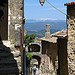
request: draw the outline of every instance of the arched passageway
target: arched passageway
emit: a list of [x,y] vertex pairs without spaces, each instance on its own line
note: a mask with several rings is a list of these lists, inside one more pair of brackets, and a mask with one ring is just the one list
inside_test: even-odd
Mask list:
[[30,62],[30,74],[33,74],[33,67],[36,66],[36,74],[38,74],[40,69],[41,59],[41,57],[37,55],[33,55],[32,58],[32,60]]
[[35,64],[37,68],[39,68],[41,63],[41,57],[36,55],[33,55],[32,57],[32,61],[31,59],[30,63],[32,66],[32,68]]
[[28,51],[29,52],[40,52],[40,46],[36,44],[31,44],[30,46],[29,44]]

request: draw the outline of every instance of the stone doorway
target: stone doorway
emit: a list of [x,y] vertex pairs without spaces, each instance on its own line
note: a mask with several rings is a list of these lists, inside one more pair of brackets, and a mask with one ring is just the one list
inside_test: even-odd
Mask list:
[[3,40],[8,40],[8,0],[1,0],[0,3],[0,39],[1,37],[0,41]]

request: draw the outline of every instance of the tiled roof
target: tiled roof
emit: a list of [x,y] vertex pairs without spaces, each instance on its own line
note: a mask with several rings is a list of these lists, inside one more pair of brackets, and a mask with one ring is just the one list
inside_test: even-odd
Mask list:
[[63,30],[56,32],[52,34],[51,35],[51,36],[56,37],[63,37],[61,38],[67,37],[67,29],[66,29],[64,30]]
[[75,2],[68,2],[70,3],[65,3],[64,6],[70,5],[74,5],[75,3]]
[[48,39],[47,39],[44,37],[39,39],[45,41],[55,43],[57,42],[57,37],[51,37]]
[[48,39],[47,39],[44,37],[39,39],[50,42],[55,43],[57,42],[57,37],[66,38],[67,36],[67,29],[66,29],[64,30],[63,30],[56,32],[50,35],[52,36]]

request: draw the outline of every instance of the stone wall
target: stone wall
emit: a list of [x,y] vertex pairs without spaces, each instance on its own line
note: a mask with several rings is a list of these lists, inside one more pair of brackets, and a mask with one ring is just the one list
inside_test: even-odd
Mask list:
[[69,15],[69,17],[67,17],[67,21],[68,35],[68,43],[67,47],[68,57],[68,69],[69,75],[75,75],[75,5],[70,5],[68,6],[67,7],[67,15]]
[[[10,43],[17,45],[15,46],[20,45],[20,27],[22,31],[22,35],[23,35],[23,31],[24,23],[23,25],[24,11],[24,6],[23,2],[24,4],[23,0],[8,0],[8,9],[9,7],[8,12],[9,12],[8,15],[9,16],[8,19],[9,23],[8,21],[8,26],[9,40],[12,42]],[[23,36],[22,37],[23,39]]]
[[42,41],[42,53],[43,55],[41,63],[42,63],[41,66],[43,69],[40,69],[44,71],[41,73],[48,73],[56,75],[54,74],[56,74],[57,64],[56,65],[57,59],[57,45],[58,44],[45,41]]
[[21,51],[20,49],[20,44],[22,46],[23,44],[23,40],[24,36],[23,38],[24,30],[24,0],[8,0],[8,40],[10,41],[11,51],[13,48],[13,52],[10,52],[14,55],[14,59],[15,59],[17,63],[17,67],[19,71],[20,75],[23,67],[23,64],[21,64],[21,60],[24,60],[22,59],[21,58],[21,52],[19,52],[22,51],[22,47],[21,47]]

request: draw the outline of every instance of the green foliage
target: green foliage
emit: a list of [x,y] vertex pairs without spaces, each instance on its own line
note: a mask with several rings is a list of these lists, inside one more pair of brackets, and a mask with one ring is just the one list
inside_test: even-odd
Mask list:
[[26,52],[26,56],[28,60],[31,60],[32,58],[31,54],[28,52]]
[[25,46],[29,45],[29,43],[34,42],[34,40],[36,36],[34,34],[28,35],[28,33],[25,37],[24,35],[24,42]]

